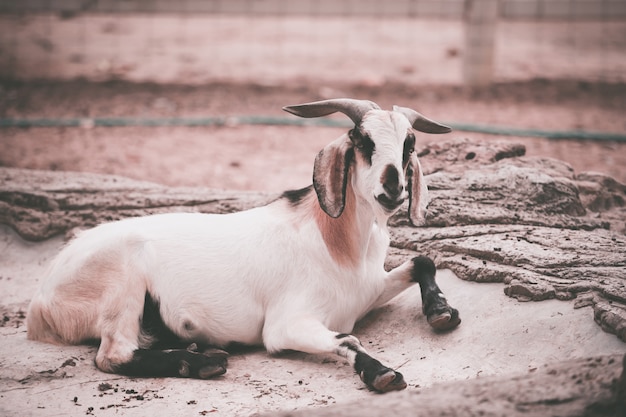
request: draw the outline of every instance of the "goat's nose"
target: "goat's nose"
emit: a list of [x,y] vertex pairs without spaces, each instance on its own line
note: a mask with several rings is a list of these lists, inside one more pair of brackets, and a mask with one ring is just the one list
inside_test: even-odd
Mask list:
[[399,173],[396,167],[392,165],[388,165],[385,169],[382,176],[381,181],[384,190],[390,198],[396,199],[400,197],[404,189],[404,185],[400,182]]
[[403,191],[403,186],[399,185],[395,185],[391,184],[383,183],[383,188],[389,197],[392,198],[396,199],[401,196],[401,195]]

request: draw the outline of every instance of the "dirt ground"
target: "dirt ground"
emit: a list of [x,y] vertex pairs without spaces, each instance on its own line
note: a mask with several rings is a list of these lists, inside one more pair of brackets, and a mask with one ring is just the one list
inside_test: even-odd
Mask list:
[[[2,291],[0,336],[0,414],[7,416],[123,415],[130,416],[212,415],[227,416],[324,406],[355,401],[375,395],[367,390],[347,363],[332,355],[307,355],[294,352],[271,356],[261,349],[231,355],[228,372],[222,377],[209,381],[178,379],[137,379],[105,374],[97,370],[93,364],[96,348],[89,346],[60,347],[26,340],[24,317],[28,301],[51,258],[56,254],[63,242],[59,237],[37,244],[23,241],[5,226],[0,226],[0,287]],[[522,303],[504,296],[501,285],[462,281],[445,269],[438,274],[439,285],[451,304],[459,309],[464,321],[456,331],[441,335],[432,333],[421,311],[419,288],[413,288],[365,318],[354,331],[365,347],[380,359],[403,373],[411,390],[423,389],[435,384],[494,375],[510,375],[532,372],[547,364],[567,359],[626,352],[625,346],[617,337],[604,332],[593,321],[591,307],[574,309],[574,303],[552,300],[535,303]]]
[[[405,20],[379,38],[367,37],[364,48],[356,35],[369,21],[351,22],[351,42],[343,38],[329,56],[323,53],[336,38],[331,34],[346,29],[338,22],[330,22],[324,32],[303,36],[317,21],[282,22],[277,36],[270,22],[253,23],[256,31],[270,31],[271,36],[255,38],[256,32],[240,36],[233,29],[235,22],[223,20],[211,28],[234,38],[236,48],[212,50],[220,59],[207,74],[207,50],[193,48],[194,35],[201,25],[190,18],[191,26],[170,33],[151,22],[152,44],[126,45],[122,36],[133,28],[131,21],[69,19],[70,25],[59,29],[56,18],[39,25],[36,18],[2,23],[2,41],[34,40],[27,68],[11,61],[13,71],[40,78],[46,69],[57,69],[56,54],[71,63],[66,78],[82,77],[86,79],[57,81],[0,80],[0,118],[193,117],[240,115],[282,115],[281,106],[332,97],[345,96],[374,100],[387,109],[394,103],[414,108],[436,120],[552,130],[626,131],[626,88],[622,71],[624,30],[621,22],[596,31],[592,25],[539,27],[528,41],[522,24],[499,28],[510,42],[497,56],[499,82],[490,87],[470,90],[459,86],[462,30],[443,21],[419,26],[424,33],[441,31],[442,37],[424,36],[424,49],[410,35],[412,28]],[[45,267],[63,243],[60,237],[40,243],[25,242],[3,225],[0,230],[0,305],[3,316],[0,349],[0,415],[248,415],[256,412],[324,406],[371,396],[345,362],[329,355],[309,356],[297,353],[269,356],[262,350],[233,355],[227,375],[214,381],[122,378],[101,373],[93,367],[94,347],[60,347],[30,342],[25,339],[24,312]],[[268,126],[181,127],[90,127],[89,122],[80,128],[0,128],[0,166],[114,174],[176,186],[199,186],[243,190],[277,191],[309,185],[315,153],[345,130],[335,128]],[[452,304],[460,309],[464,322],[458,330],[445,335],[433,335],[419,310],[419,291],[410,291],[367,318],[355,331],[367,348],[404,374],[412,390],[454,380],[529,372],[556,360],[626,352],[624,344],[594,325],[591,308],[574,309],[573,302],[520,303],[504,296],[501,285],[463,282],[448,271],[441,271],[437,279]],[[456,131],[446,137],[515,141],[525,144],[529,155],[549,156],[570,162],[576,171],[601,171],[626,183],[626,143],[506,137]],[[407,65],[403,48],[378,59],[366,54],[397,36],[405,37],[419,58]],[[114,38],[116,60],[93,54],[87,41],[92,26]],[[159,33],[182,44],[174,66],[165,67],[168,43],[158,46]],[[276,49],[257,49],[251,56],[240,48],[252,40],[262,46],[283,33],[289,40]],[[293,55],[294,39],[316,46],[307,56]],[[592,77],[603,59],[615,68],[607,77]],[[258,72],[258,61],[274,59],[280,72],[266,65]],[[417,147],[442,138],[419,134]],[[553,48],[565,44],[568,53],[553,57]],[[439,51],[431,61],[423,56],[430,50]],[[598,41],[608,53],[596,55]],[[589,59],[564,60],[582,55],[587,51]],[[308,66],[316,73],[303,78]],[[62,39],[73,39],[64,49]],[[335,76],[339,67],[343,78]]]
[[[18,83],[6,82],[0,84],[0,117],[25,118],[125,117],[154,118],[254,115],[289,116],[281,110],[282,106],[335,96],[349,96],[375,100],[385,109],[397,104],[415,108],[430,117],[444,122],[473,123],[550,130],[584,130],[623,133],[625,129],[626,85],[569,81],[534,80],[499,84],[489,88],[474,91],[452,86],[423,86],[387,85],[380,87],[349,85],[339,88],[310,86],[294,87],[271,87],[246,84],[213,84],[201,86],[138,84],[124,82],[92,83],[81,81],[53,83],[49,82]],[[176,186],[200,186],[229,189],[278,191],[308,185],[311,181],[311,167],[316,153],[327,143],[345,131],[337,128],[278,126],[240,126],[219,127],[161,127],[3,128],[0,132],[0,165],[10,167],[79,171],[115,174]],[[559,140],[499,136],[455,131],[445,136],[418,135],[418,147],[437,140],[465,137],[478,140],[499,140],[516,141],[526,146],[528,155],[550,156],[569,162],[577,172],[600,171],[626,183],[626,142]]]

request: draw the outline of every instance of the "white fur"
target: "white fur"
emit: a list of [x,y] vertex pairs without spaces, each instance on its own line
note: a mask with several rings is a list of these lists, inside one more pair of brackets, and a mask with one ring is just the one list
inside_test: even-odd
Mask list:
[[[263,207],[227,215],[189,213],[163,214],[129,219],[101,225],[82,233],[67,245],[55,260],[32,301],[28,316],[28,338],[59,343],[77,343],[89,339],[100,339],[102,343],[96,361],[100,369],[112,372],[114,364],[129,360],[133,350],[150,342],[140,336],[139,321],[146,291],[160,302],[161,314],[166,325],[183,339],[223,346],[229,343],[264,344],[270,352],[289,349],[311,352],[334,352],[346,357],[355,354],[338,345],[337,334],[350,332],[358,319],[411,285],[409,262],[388,273],[383,267],[389,240],[386,222],[390,215],[376,201],[375,197],[384,192],[380,180],[384,167],[390,164],[398,167],[402,183],[406,181],[402,168],[402,146],[411,123],[399,112],[372,110],[363,119],[362,127],[375,142],[376,150],[370,167],[358,156],[351,167],[344,216],[354,216],[346,224],[353,230],[320,230],[320,208],[313,192],[310,199],[294,206],[285,198]],[[331,232],[338,233],[355,248],[353,262],[338,262],[323,235]],[[346,134],[338,140],[349,141]]]

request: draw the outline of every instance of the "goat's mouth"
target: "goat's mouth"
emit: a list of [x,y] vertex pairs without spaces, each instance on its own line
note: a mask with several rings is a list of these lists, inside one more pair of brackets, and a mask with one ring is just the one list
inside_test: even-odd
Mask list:
[[404,198],[400,198],[393,200],[383,193],[375,197],[376,201],[388,212],[393,212],[397,210],[401,206],[405,199]]

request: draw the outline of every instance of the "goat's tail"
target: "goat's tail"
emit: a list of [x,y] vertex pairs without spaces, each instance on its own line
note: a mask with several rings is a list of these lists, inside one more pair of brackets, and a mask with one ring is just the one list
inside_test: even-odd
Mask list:
[[59,336],[56,329],[50,321],[51,316],[47,308],[38,293],[33,299],[30,304],[26,317],[27,331],[27,339],[56,344],[62,344],[64,343]]

